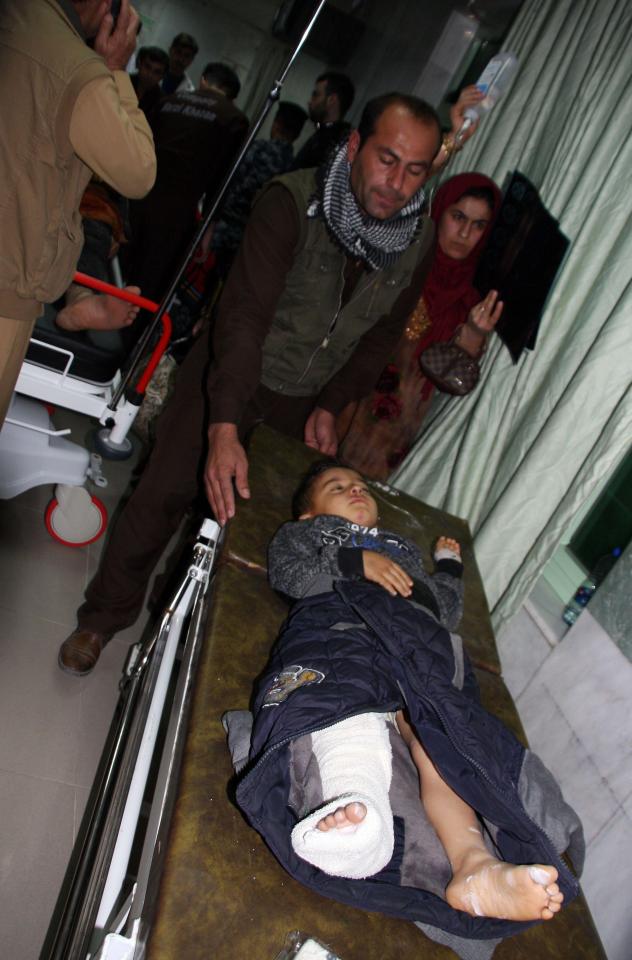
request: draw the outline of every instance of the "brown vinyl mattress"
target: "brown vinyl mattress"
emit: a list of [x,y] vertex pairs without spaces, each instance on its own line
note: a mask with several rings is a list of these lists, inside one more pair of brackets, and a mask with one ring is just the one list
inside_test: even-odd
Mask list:
[[[153,926],[147,950],[148,960],[274,960],[288,932],[298,929],[322,940],[343,960],[402,960],[419,956],[427,960],[447,960],[456,956],[451,949],[428,940],[413,924],[345,906],[305,889],[286,874],[230,799],[232,768],[220,717],[227,709],[248,708],[254,679],[264,666],[287,607],[268,587],[265,575],[266,546],[273,533],[289,515],[290,498],[300,476],[316,455],[304,446],[261,426],[250,444],[250,481],[252,500],[238,503],[237,515],[228,528],[219,568],[213,584],[206,638],[200,661],[180,780]],[[524,743],[525,738],[516,710],[500,675],[500,666],[483,588],[473,555],[470,534],[466,522],[402,495],[377,489],[382,525],[429,545],[441,533],[457,538],[462,543],[465,565],[465,617],[459,630],[475,667],[484,706],[503,720]],[[500,943],[493,960],[606,960],[585,902],[581,896],[553,920]]]

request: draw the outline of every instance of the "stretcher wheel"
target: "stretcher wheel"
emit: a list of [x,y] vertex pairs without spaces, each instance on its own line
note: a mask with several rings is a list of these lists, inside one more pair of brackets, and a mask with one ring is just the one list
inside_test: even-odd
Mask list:
[[108,519],[105,506],[97,497],[91,496],[85,488],[60,485],[56,488],[55,495],[46,508],[45,517],[45,525],[50,535],[56,540],[66,546],[75,547],[83,547],[97,540],[105,531]]
[[126,460],[132,455],[134,447],[131,441],[126,437],[119,443],[112,442],[110,438],[111,430],[107,428],[101,428],[93,433],[94,445],[96,450],[104,459],[113,460]]

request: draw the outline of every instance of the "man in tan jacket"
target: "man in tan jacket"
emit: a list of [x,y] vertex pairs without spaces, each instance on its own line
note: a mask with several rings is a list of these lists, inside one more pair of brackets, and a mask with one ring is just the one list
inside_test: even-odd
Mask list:
[[[128,0],[123,0],[116,25],[110,13],[110,0],[0,0],[0,110],[4,135],[0,139],[0,203],[3,225],[0,235],[0,426],[3,421],[36,318],[42,311],[42,304],[56,300],[70,285],[83,241],[79,203],[93,172],[126,197],[143,198],[155,181],[156,161],[152,136],[125,69],[135,45],[139,19]],[[93,50],[85,44],[88,38],[94,38]]]

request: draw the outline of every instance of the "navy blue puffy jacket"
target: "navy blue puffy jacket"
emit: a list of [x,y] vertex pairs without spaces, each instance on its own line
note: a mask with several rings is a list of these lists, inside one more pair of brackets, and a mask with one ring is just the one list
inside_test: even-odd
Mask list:
[[[526,812],[517,790],[526,750],[501,722],[479,706],[475,678],[467,663],[462,690],[453,685],[456,665],[449,634],[433,618],[400,597],[394,597],[371,583],[338,581],[333,592],[320,594],[297,603],[287,619],[258,685],[250,762],[237,787],[237,802],[290,874],[321,894],[363,908],[437,926],[459,936],[484,939],[511,935],[531,924],[467,916],[428,891],[400,886],[391,871],[360,881],[329,876],[295,855],[289,837],[297,818],[288,803],[290,785],[288,745],[291,740],[356,714],[407,708],[412,725],[444,779],[474,810],[499,827],[496,841],[505,860],[516,863],[547,863],[556,866],[566,903],[578,894],[579,885],[556,851],[551,840]],[[307,681],[294,688],[277,682],[285,670],[294,675],[300,666]]]

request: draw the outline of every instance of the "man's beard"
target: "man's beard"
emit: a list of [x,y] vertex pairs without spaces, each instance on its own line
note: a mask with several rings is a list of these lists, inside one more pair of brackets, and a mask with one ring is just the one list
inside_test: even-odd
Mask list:
[[332,238],[349,257],[362,260],[373,269],[383,269],[394,264],[413,241],[419,229],[425,192],[421,188],[401,209],[388,218],[380,219],[365,211],[359,203],[353,192],[350,181],[351,166],[347,155],[348,145],[346,139],[340,143],[317,173],[317,189],[310,201],[307,212],[308,217],[322,217]]

